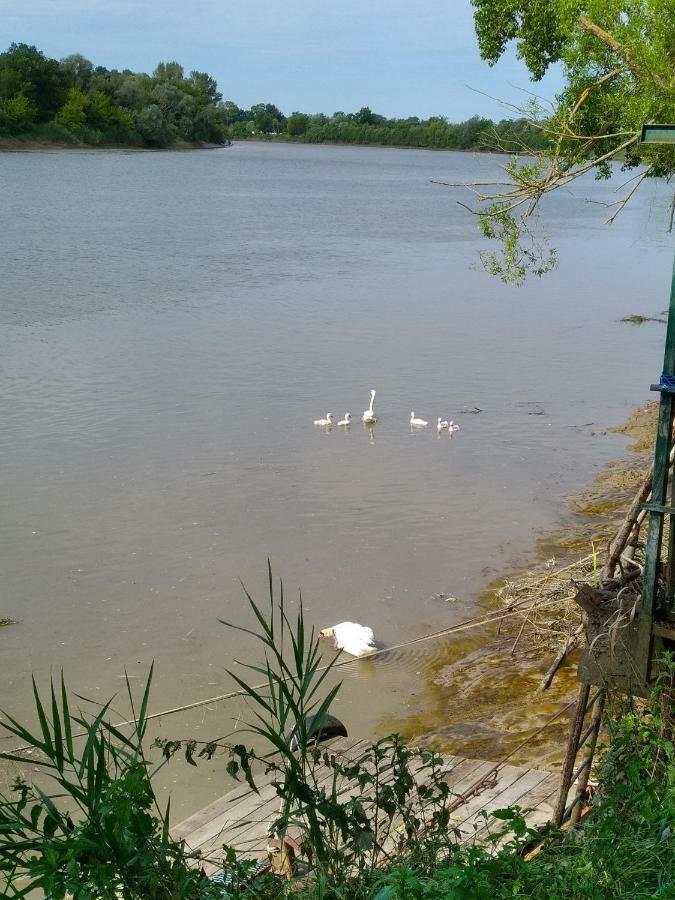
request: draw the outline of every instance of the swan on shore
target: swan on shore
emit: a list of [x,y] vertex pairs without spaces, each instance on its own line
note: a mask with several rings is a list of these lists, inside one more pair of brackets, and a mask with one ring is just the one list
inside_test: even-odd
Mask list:
[[410,424],[412,426],[418,426],[423,427],[428,425],[427,421],[420,418],[416,418],[414,411],[411,411]]
[[337,423],[338,426],[347,426],[351,425],[351,417],[352,419],[351,413],[347,412],[346,411],[344,418]]
[[323,426],[332,426],[333,422],[333,414],[330,412],[328,412],[325,418],[314,421],[314,425]]
[[366,655],[376,649],[373,632],[370,627],[351,622],[343,622],[334,626],[322,629],[319,633],[319,638],[325,638],[332,637],[336,649],[343,650],[353,656],[358,657]]
[[439,432],[449,427],[449,422],[444,420],[443,421],[441,417],[438,417],[437,427],[437,431]]
[[374,413],[374,400],[376,393],[375,389],[371,389],[370,394],[370,404],[368,409],[363,413],[362,420],[365,423],[374,423],[378,420]]

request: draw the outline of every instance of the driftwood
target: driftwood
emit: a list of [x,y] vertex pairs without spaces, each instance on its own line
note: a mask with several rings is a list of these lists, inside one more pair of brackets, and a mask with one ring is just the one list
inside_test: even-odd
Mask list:
[[[651,499],[651,493],[653,477],[653,464],[645,476],[635,497],[618,531],[609,543],[607,555],[602,574],[602,582],[611,581],[614,577],[616,568],[627,546],[637,541],[639,528],[645,516],[645,511],[641,509],[642,504]],[[675,444],[671,449],[669,456],[669,468],[672,468],[675,460]]]
[[554,660],[542,679],[537,689],[538,692],[543,692],[550,686],[557,671],[564,663],[568,654],[579,646],[583,632],[583,626],[571,635],[560,649]]

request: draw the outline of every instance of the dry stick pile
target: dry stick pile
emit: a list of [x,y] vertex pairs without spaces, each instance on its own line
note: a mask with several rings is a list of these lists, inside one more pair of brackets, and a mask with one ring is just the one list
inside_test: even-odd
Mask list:
[[[548,688],[554,676],[569,654],[584,642],[583,610],[607,604],[607,633],[611,646],[621,628],[626,627],[635,616],[641,594],[644,544],[641,540],[641,527],[646,516],[640,505],[650,499],[653,470],[649,469],[617,532],[609,543],[603,569],[599,569],[596,554],[592,553],[561,569],[552,568],[547,574],[531,573],[513,581],[508,581],[497,591],[507,611],[512,610],[523,619],[510,650],[514,653],[523,635],[527,636],[528,649],[537,653],[555,653],[550,666],[539,686],[539,691]],[[671,468],[675,457],[675,447],[670,456]]]
[[556,671],[562,665],[568,654],[580,644],[582,630],[581,610],[574,602],[577,591],[574,583],[593,580],[594,556],[591,554],[561,569],[552,569],[544,575],[531,573],[514,581],[507,581],[498,593],[507,610],[520,609],[522,621],[511,647],[513,654],[525,634],[529,650],[542,655],[555,651],[555,658],[540,685],[540,691],[549,686]]

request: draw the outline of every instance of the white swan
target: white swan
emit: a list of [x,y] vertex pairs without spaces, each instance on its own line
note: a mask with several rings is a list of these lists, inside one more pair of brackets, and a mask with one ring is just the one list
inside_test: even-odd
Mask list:
[[375,389],[371,389],[370,394],[371,395],[369,408],[363,413],[362,420],[365,423],[374,423],[377,421],[377,417],[375,416],[373,408],[374,404],[374,400],[376,393]]
[[460,430],[460,426],[457,424],[452,421],[454,420],[450,420],[448,424],[448,430],[450,434],[451,434],[459,430]]
[[346,411],[344,418],[337,423],[338,426],[347,426],[351,425],[351,413],[347,412]]
[[376,648],[373,631],[370,627],[351,622],[343,622],[334,626],[322,629],[319,633],[320,638],[333,637],[336,649],[341,649],[353,656],[358,657],[366,655]]
[[445,429],[449,428],[449,422],[444,420],[443,421],[441,417],[438,417],[437,427],[437,431],[440,432]]
[[323,426],[332,426],[333,422],[333,414],[330,412],[328,412],[325,418],[314,421],[314,425]]
[[410,420],[410,426],[418,426],[422,427],[428,425],[428,422],[420,418],[415,418],[415,414],[412,410]]

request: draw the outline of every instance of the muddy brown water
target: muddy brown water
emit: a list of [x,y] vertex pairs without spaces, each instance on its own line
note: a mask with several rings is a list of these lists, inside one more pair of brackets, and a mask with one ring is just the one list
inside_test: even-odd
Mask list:
[[[498,173],[499,158],[486,155],[245,143],[223,151],[153,154],[98,152],[1,154],[0,431],[2,576],[0,614],[20,621],[0,631],[3,708],[20,719],[30,715],[30,673],[41,683],[63,667],[73,691],[99,700],[121,691],[125,671],[140,685],[152,659],[157,667],[150,709],[158,711],[222,693],[233,687],[225,669],[252,655],[251,645],[217,623],[220,617],[250,623],[238,578],[263,599],[267,556],[293,600],[301,586],[307,619],[318,627],[351,618],[371,625],[383,646],[396,644],[473,616],[489,579],[530,561],[535,540],[558,522],[565,496],[590,480],[602,464],[624,453],[625,437],[596,435],[645,401],[662,362],[663,325],[648,323],[637,329],[618,322],[627,313],[653,315],[665,307],[672,253],[664,228],[670,195],[654,182],[608,230],[592,200],[611,199],[614,185],[590,181],[550,199],[545,212],[562,261],[558,270],[519,289],[502,285],[476,268],[481,242],[456,193],[430,181],[483,180]],[[446,714],[430,678],[459,651],[442,639],[342,668],[345,684],[335,709],[354,735],[377,735],[398,726],[410,734]],[[195,774],[174,763],[163,776],[178,818],[209,800],[225,785],[222,763],[203,767]],[[214,704],[160,720],[155,730],[164,735],[209,737],[243,727],[237,702]],[[408,427],[410,410],[434,423],[438,415],[458,420],[463,428],[454,438]],[[311,423],[328,411],[354,414],[355,425],[327,433]],[[369,432],[357,421],[375,387],[378,424]],[[463,703],[481,702],[467,693],[457,698],[455,729],[461,729]],[[483,756],[498,751],[487,730],[480,739]]]

